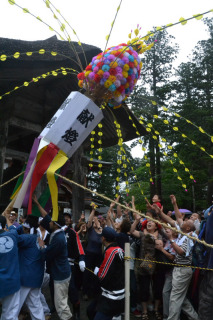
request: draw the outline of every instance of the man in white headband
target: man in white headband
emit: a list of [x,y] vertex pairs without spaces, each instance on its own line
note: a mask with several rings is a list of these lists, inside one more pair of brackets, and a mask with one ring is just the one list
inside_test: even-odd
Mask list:
[[16,228],[20,226],[18,222],[17,223],[17,218],[18,214],[13,210],[10,212],[9,219],[13,226],[14,225]]

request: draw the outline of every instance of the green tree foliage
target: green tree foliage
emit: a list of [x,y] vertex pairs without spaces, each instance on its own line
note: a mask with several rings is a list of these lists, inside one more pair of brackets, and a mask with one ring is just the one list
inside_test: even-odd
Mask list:
[[[152,37],[151,41],[155,41],[153,48],[144,55],[143,62],[142,75],[140,83],[136,88],[134,93],[131,97],[130,101],[133,110],[137,116],[143,115],[149,123],[153,124],[154,130],[158,130],[160,124],[155,122],[153,115],[159,115],[159,111],[156,105],[149,104],[150,98],[161,104],[164,104],[166,100],[171,97],[171,91],[170,80],[173,74],[172,71],[172,64],[177,55],[178,47],[173,41],[173,37],[165,30],[157,33]],[[150,182],[150,192],[153,196],[155,193],[162,194],[161,171],[161,160],[160,162],[161,155],[159,147],[159,136],[155,139],[153,139],[153,135],[151,134],[145,138],[145,142],[147,145],[149,150],[148,155],[150,159],[150,170],[152,178]]]
[[[208,29],[210,36],[208,40],[200,41],[194,49],[190,61],[186,63],[182,63],[176,70],[176,74],[172,74],[171,64],[176,53],[177,47],[173,47],[171,51],[165,46],[169,42],[158,41],[154,47],[156,50],[148,52],[144,60],[145,69],[143,69],[141,82],[131,99],[133,109],[139,117],[142,113],[144,123],[153,125],[150,132],[144,139],[148,152],[151,157],[150,165],[151,173],[155,177],[154,184],[154,189],[151,183],[150,199],[154,193],[158,193],[159,188],[157,182],[159,176],[162,182],[162,189],[163,203],[166,210],[171,208],[169,197],[170,193],[175,193],[178,199],[179,206],[193,210],[200,210],[205,208],[211,203],[213,191],[213,166],[212,159],[202,149],[207,151],[211,156],[213,153],[212,142],[211,138],[204,134],[203,130],[213,137],[212,99],[213,71],[213,19],[205,19],[204,22]],[[164,147],[168,145],[172,147],[166,151],[166,155],[156,147],[159,145],[159,139],[152,140],[155,130],[159,131],[160,135],[166,138],[166,142],[161,139],[160,142]],[[173,107],[169,107],[168,112],[159,112],[157,106],[149,103],[150,99],[156,101],[161,105],[168,106],[168,100]],[[133,185],[130,194],[134,193],[139,196],[137,198],[139,208],[144,209],[144,205],[139,192],[136,191],[138,185]],[[164,44],[164,52],[157,60],[155,56],[158,51],[157,44]],[[147,174],[142,178],[149,180],[149,175],[144,161],[142,161],[140,171],[146,170]],[[157,160],[159,155],[160,159],[161,171],[157,170],[158,165]],[[157,115],[162,119],[153,119],[153,114]],[[181,117],[173,116],[171,112],[180,114]],[[156,61],[160,64],[159,68],[154,68]],[[165,59],[159,60],[165,52]],[[164,124],[162,120],[166,120],[170,125]],[[166,63],[166,57],[168,57],[170,62]],[[185,191],[181,184],[186,186]],[[179,156],[174,158],[174,153]],[[149,193],[145,186],[145,192]],[[158,35],[165,36],[163,33]],[[189,120],[187,122],[183,117]],[[178,128],[176,131],[172,128]],[[155,71],[156,79],[153,71]],[[197,127],[193,126],[193,122]]]
[[[161,159],[162,172],[161,176],[162,180],[162,191],[163,189],[162,197],[162,204],[164,208],[164,213],[172,209],[171,201],[169,196],[172,194],[175,194],[178,200],[178,204],[180,208],[186,208],[193,211],[193,191],[191,181],[188,177],[187,173],[183,172],[181,175],[182,178],[186,183],[188,187],[185,191],[182,187],[181,184],[177,178],[177,174],[173,170],[170,163],[171,158],[169,157],[165,159]],[[151,199],[149,185],[149,173],[144,160],[142,160],[140,167],[136,171],[136,173],[140,186],[139,188],[138,183],[134,182],[131,185],[129,196],[126,200],[131,201],[131,196],[135,195],[135,200],[136,208],[142,212],[146,212],[146,205],[144,197],[145,195],[151,203]],[[204,208],[204,202],[200,201],[199,204],[199,208]],[[195,184],[194,188],[196,193],[200,191]],[[178,160],[176,164],[173,159],[175,167],[178,167]],[[142,189],[143,195],[141,192]]]
[[[139,159],[134,159],[131,154],[131,150],[125,143],[123,146],[125,151],[125,155],[126,159],[122,161],[122,165],[118,165],[117,161],[122,157],[118,155],[120,148],[118,145],[111,147],[103,149],[102,156],[103,165],[102,169],[103,175],[100,177],[97,169],[90,172],[88,176],[88,184],[89,188],[93,189],[102,194],[103,194],[112,199],[114,199],[117,192],[115,187],[118,185],[122,187],[118,194],[122,194],[124,199],[127,196],[125,191],[122,191],[122,189],[125,189],[125,181],[128,181],[129,184],[132,184],[135,180],[135,173],[131,169],[132,166],[135,170],[139,165]],[[93,157],[98,159],[98,153]],[[125,163],[127,166],[127,168],[124,168]],[[119,177],[120,181],[115,180]],[[118,172],[119,167],[121,172]],[[124,174],[127,173],[127,176]]]
[[[173,193],[177,196],[179,207],[195,210],[205,209],[212,202],[213,186],[213,161],[203,150],[213,156],[213,137],[213,115],[212,111],[213,79],[213,19],[205,19],[204,21],[209,32],[209,38],[198,43],[194,49],[189,62],[180,64],[174,74],[172,64],[179,48],[173,43],[173,39],[166,31],[157,33],[153,40],[157,40],[154,47],[144,55],[143,63],[142,76],[139,84],[128,100],[136,116],[143,116],[142,120],[150,132],[142,139],[146,149],[144,159],[140,160],[136,159],[134,166],[137,179],[133,175],[129,174],[130,192],[126,200],[130,201],[133,194],[136,200],[136,207],[144,213],[146,209],[144,196],[151,200],[153,194],[158,193],[162,195],[162,202],[166,211],[171,209],[169,195]],[[96,174],[90,174],[90,185],[100,192],[114,198],[116,191],[117,163],[117,154],[120,147],[114,147],[103,150],[103,161],[113,162],[110,168],[106,170],[101,178]],[[168,111],[164,112],[149,100],[157,101],[159,105],[168,106]],[[121,181],[123,185],[126,178],[121,174]],[[121,189],[121,193],[125,199],[127,194]],[[128,158],[133,161],[129,150]],[[170,125],[166,124],[162,120],[168,120]],[[150,182],[150,172],[154,182]],[[150,161],[150,168],[146,165]],[[209,133],[210,137],[202,131]],[[166,154],[164,149],[167,145]],[[174,157],[175,152],[178,156]],[[186,188],[182,187],[185,183]],[[158,116],[161,120],[154,116]]]
[[[180,134],[174,132],[170,143],[175,142],[175,149],[190,169],[197,182],[194,186],[195,190],[196,207],[200,208],[211,203],[213,191],[213,163],[211,158],[200,149],[204,148],[209,154],[213,155],[213,148],[211,138],[202,133],[203,130],[213,137],[213,123],[212,110],[213,88],[213,19],[204,19],[205,23],[208,28],[210,38],[199,42],[193,51],[191,61],[186,63],[182,63],[177,70],[177,79],[173,84],[173,91],[175,97],[173,111],[177,112],[183,117],[189,120],[188,122],[180,118],[175,118],[175,124],[179,129],[182,132],[193,141],[191,144],[187,138],[183,139]],[[195,128],[189,121],[195,124],[199,128]],[[207,197],[207,203],[204,201]]]

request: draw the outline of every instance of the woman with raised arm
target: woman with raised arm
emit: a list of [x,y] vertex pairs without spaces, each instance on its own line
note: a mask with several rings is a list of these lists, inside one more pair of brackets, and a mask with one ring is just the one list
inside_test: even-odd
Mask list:
[[[102,228],[98,219],[96,215],[95,209],[95,205],[92,205],[92,210],[89,217],[87,224],[88,234],[88,243],[86,248],[85,251],[86,256],[85,257],[86,267],[91,270],[94,270],[95,267],[100,266],[100,264],[102,260],[102,245],[101,238]],[[88,299],[88,295],[95,296],[100,292],[100,287],[96,278],[94,278],[93,274],[87,270],[86,269],[84,273],[83,286],[83,299],[86,300]]]
[[136,228],[139,223],[141,219],[141,215],[135,214],[135,220],[132,225],[130,232],[133,236],[141,240],[140,247],[139,258],[144,260],[137,262],[136,260],[136,269],[137,273],[138,283],[143,310],[142,317],[143,320],[148,320],[149,318],[147,306],[150,298],[150,283],[153,287],[153,292],[155,303],[154,307],[155,315],[156,319],[162,319],[161,315],[159,312],[159,306],[161,298],[162,292],[162,285],[159,285],[159,277],[155,273],[155,263],[152,262],[155,261],[155,249],[156,245],[163,245],[162,237],[159,232],[159,225],[148,219],[143,225],[141,231],[136,230]]

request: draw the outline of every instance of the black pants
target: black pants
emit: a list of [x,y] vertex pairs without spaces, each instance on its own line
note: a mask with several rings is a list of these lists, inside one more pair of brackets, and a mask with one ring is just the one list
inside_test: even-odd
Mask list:
[[70,302],[73,304],[79,303],[79,292],[76,284],[76,280],[77,274],[76,270],[78,266],[72,265],[71,268],[71,277],[69,285],[68,294]]
[[140,296],[140,298],[142,302],[148,302],[150,297],[150,284],[152,285],[154,300],[161,300],[162,298],[162,294],[164,283],[165,278],[165,274],[163,273],[156,273],[152,275],[146,274],[148,275],[138,275],[138,281]]
[[134,270],[130,270],[130,306],[133,310],[134,309],[137,307],[137,285],[136,278]]
[[[99,281],[97,276],[96,276],[92,273],[86,269],[83,274],[83,289],[82,287],[83,294],[86,294],[93,298],[100,294],[101,292]],[[92,271],[93,271],[95,267],[100,266],[102,260],[102,256],[100,255],[93,254],[89,253],[88,252],[85,256],[86,267]]]
[[202,320],[212,320],[213,314],[213,271],[205,271],[203,279],[201,283],[199,295],[199,307],[198,311],[199,319]]

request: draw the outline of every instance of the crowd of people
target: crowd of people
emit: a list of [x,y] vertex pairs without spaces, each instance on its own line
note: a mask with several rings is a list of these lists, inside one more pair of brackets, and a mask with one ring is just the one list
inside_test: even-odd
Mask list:
[[[194,213],[189,217],[185,217],[179,210],[175,195],[170,196],[172,209],[174,214],[164,212],[159,196],[155,195],[150,203],[146,200],[147,211],[143,216],[136,211],[134,197],[129,204],[125,203],[126,210],[119,205],[119,198],[112,202],[105,218],[96,211],[96,206],[92,203],[92,209],[88,219],[82,214],[79,220],[73,225],[71,212],[60,215],[57,221],[53,221],[50,216],[38,202],[37,197],[33,194],[33,200],[40,212],[40,217],[29,216],[23,217],[17,223],[17,213],[13,210],[4,212],[0,217],[0,290],[1,320],[13,320],[24,319],[27,313],[34,320],[40,320],[51,319],[51,314],[56,312],[61,320],[82,320],[80,312],[80,303],[82,299],[88,301],[87,316],[89,320],[105,320],[118,319],[124,312],[125,289],[124,268],[124,253],[125,243],[130,243],[130,304],[132,316],[145,320],[151,319],[150,315],[157,320],[180,320],[183,312],[191,320],[212,320],[213,308],[213,272],[208,269],[213,269],[213,249],[195,240],[206,240],[208,244],[213,244],[213,206],[209,207],[202,216],[198,213]],[[48,289],[51,297],[51,307],[47,304],[45,295]]]

